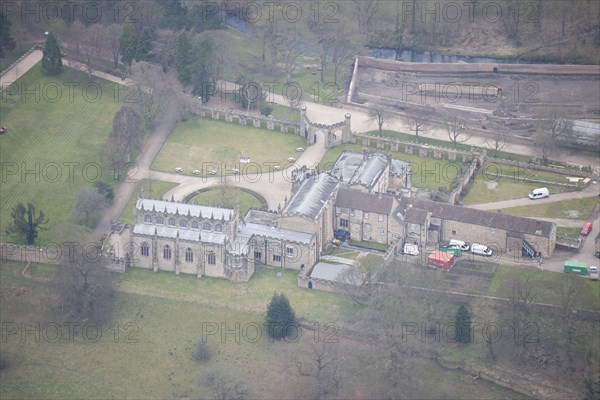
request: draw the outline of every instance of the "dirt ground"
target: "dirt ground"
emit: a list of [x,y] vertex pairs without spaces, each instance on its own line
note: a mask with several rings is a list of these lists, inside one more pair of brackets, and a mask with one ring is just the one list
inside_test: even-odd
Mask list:
[[569,119],[600,119],[600,75],[557,75],[512,73],[450,72],[389,71],[370,67],[359,67],[355,101],[359,103],[379,103],[401,112],[424,114],[434,120],[445,120],[451,117],[458,116],[467,129],[492,129],[498,127],[512,131],[515,135],[528,136],[535,128],[535,124],[529,119],[544,117],[565,117]]

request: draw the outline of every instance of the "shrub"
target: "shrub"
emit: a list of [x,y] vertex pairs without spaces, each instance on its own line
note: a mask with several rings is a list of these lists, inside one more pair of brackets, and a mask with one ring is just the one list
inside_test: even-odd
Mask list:
[[208,346],[205,342],[198,342],[195,347],[193,352],[192,357],[195,361],[202,362],[209,361],[212,355],[211,352]]

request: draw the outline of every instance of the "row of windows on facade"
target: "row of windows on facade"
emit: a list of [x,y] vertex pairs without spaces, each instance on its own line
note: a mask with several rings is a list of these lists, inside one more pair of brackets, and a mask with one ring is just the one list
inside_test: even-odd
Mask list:
[[[349,220],[347,219],[341,219],[339,220],[340,224],[340,227],[343,228],[348,228],[349,226]],[[367,231],[371,231],[371,224],[364,223],[363,228]],[[379,234],[382,235],[386,234],[385,229],[382,228],[379,229]]]
[[[355,216],[355,211],[354,209],[350,209],[350,210],[344,208],[340,208],[337,212],[337,215],[340,215],[341,213],[350,214],[350,216]],[[384,215],[382,214],[377,214],[379,223],[384,221]],[[363,212],[363,218],[365,219],[369,219],[369,213],[367,212]]]
[[[163,258],[169,261],[172,257],[172,248],[168,245],[163,246]],[[188,247],[185,253],[185,262],[193,262],[194,258],[194,253],[192,249]],[[145,241],[141,246],[141,255],[146,257],[150,255],[149,246]],[[216,256],[213,252],[207,253],[207,263],[210,265],[216,265]]]
[[[165,220],[164,218],[159,216],[155,218],[155,224],[163,225]],[[183,219],[179,221],[179,226],[183,228],[188,228],[188,221]],[[211,224],[206,222],[202,224],[202,230],[209,231],[211,230]],[[170,218],[166,221],[168,226],[176,226],[176,222],[175,218]],[[199,229],[199,223],[194,220],[191,224],[191,229]],[[152,216],[147,214],[144,218],[144,222],[152,223]],[[222,224],[215,224],[214,230],[218,232],[222,232]]]

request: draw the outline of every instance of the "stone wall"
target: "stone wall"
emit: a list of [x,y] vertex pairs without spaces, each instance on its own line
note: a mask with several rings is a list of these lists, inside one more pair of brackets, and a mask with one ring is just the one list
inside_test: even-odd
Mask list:
[[287,120],[280,120],[255,114],[248,114],[240,111],[236,111],[228,109],[221,109],[198,104],[191,109],[193,113],[202,117],[209,117],[215,120],[223,120],[229,123],[236,123],[240,125],[245,126],[252,124],[253,127],[260,128],[262,127],[268,130],[275,130],[275,126],[278,125],[281,132],[289,133],[291,129],[295,135],[305,136],[301,129],[301,124],[299,123]]

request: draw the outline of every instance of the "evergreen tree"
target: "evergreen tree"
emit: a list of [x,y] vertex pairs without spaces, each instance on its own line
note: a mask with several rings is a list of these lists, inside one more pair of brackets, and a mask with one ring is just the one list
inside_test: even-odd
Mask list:
[[36,209],[34,205],[29,202],[26,209],[22,203],[18,203],[12,210],[11,215],[12,220],[9,224],[6,231],[8,234],[15,233],[25,236],[26,241],[29,245],[34,244],[36,238],[38,234],[38,230],[45,229],[40,226],[45,224],[49,221],[41,210],[36,216]]
[[16,42],[12,36],[11,31],[11,22],[7,19],[1,11],[0,14],[0,58],[5,58],[5,50],[9,51],[14,50],[16,46]]
[[42,65],[47,74],[52,76],[59,74],[62,70],[62,54],[58,43],[52,33],[48,33],[46,40],[45,46],[43,52]]
[[180,0],[164,0],[160,2],[164,9],[163,16],[160,22],[161,27],[168,29],[175,30],[185,29],[187,26],[187,10],[182,4]]
[[277,339],[281,339],[285,337],[290,329],[294,326],[296,321],[294,312],[289,303],[287,297],[283,294],[274,294],[269,305],[268,306],[265,324],[267,327],[270,337]]
[[137,37],[136,49],[135,56],[135,61],[149,61],[151,57],[150,56],[152,49],[152,43],[155,37],[153,29],[151,27],[145,26],[141,31]]
[[182,84],[187,85],[191,83],[191,66],[193,58],[191,41],[186,33],[182,33],[177,39],[176,47],[175,62],[177,72],[179,80]]
[[124,24],[121,35],[119,39],[119,50],[121,57],[122,62],[130,67],[136,55],[137,47],[137,36],[135,24],[128,20]]
[[193,48],[193,63],[191,67],[190,82],[193,86],[192,90],[192,94],[196,96],[201,96],[203,102],[208,102],[213,91],[212,87],[216,80],[213,66],[214,50],[214,43],[209,39],[205,38],[197,42]]
[[471,339],[471,315],[468,309],[465,305],[461,305],[457,311],[456,316],[456,328],[458,331],[457,338],[458,342],[463,343],[470,343]]

